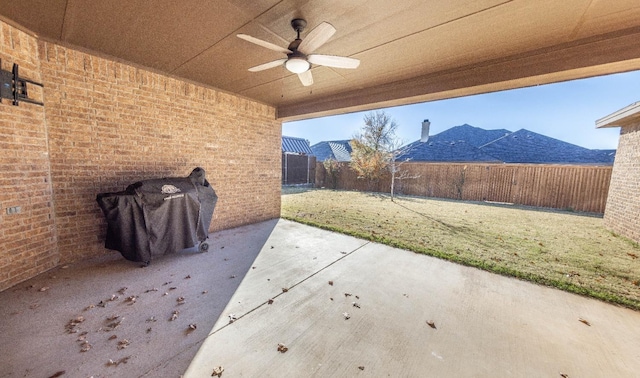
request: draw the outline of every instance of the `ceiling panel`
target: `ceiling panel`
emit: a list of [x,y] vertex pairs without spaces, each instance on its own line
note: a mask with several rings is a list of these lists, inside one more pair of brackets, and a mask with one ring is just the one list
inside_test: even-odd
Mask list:
[[170,72],[216,43],[250,20],[250,16],[235,6],[225,1],[213,2],[209,1],[187,0],[176,1],[170,0],[129,0],[88,2],[83,0],[69,0],[63,31],[63,40],[72,44],[99,51],[150,67]]
[[[77,46],[250,98],[273,106],[287,108],[285,113],[300,117],[346,111],[344,106],[366,108],[422,98],[420,90],[430,99],[457,93],[462,82],[479,87],[503,88],[510,84],[493,82],[507,78],[515,85],[527,82],[565,79],[595,72],[610,73],[614,70],[633,69],[640,60],[637,43],[625,48],[640,32],[640,2],[636,0],[408,0],[393,2],[386,0],[181,0],[111,0],[97,1],[75,0],[0,0],[0,15],[6,20],[53,40],[60,40],[69,46]],[[302,17],[309,23],[301,38],[322,21],[330,22],[338,30],[316,53],[354,57],[361,60],[360,68],[353,70],[313,67],[314,85],[303,87],[297,77],[281,67],[251,74],[248,68],[285,56],[240,39],[235,35],[242,32],[286,48],[296,35],[290,24],[291,19]],[[437,93],[414,83],[433,83],[430,78],[437,78]],[[489,67],[501,67],[512,72],[492,74]],[[529,75],[538,75],[536,80],[525,80]],[[572,72],[565,76],[553,70]],[[474,72],[482,72],[482,77],[474,77]]]

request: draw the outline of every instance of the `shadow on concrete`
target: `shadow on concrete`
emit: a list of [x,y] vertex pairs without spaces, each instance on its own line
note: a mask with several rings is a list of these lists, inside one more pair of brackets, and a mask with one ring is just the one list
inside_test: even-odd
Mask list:
[[64,371],[64,376],[84,377],[93,376],[180,376],[184,371],[237,289],[271,234],[279,220],[272,220],[260,223],[210,234],[210,250],[200,254],[195,248],[154,259],[148,267],[125,260],[116,252],[109,256],[95,260],[58,267],[0,293],[0,342],[6,352],[0,354],[1,375],[9,377],[48,377]]

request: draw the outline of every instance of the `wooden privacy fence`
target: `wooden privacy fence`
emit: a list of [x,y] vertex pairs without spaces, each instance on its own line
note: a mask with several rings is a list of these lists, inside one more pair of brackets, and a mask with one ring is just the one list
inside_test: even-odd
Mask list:
[[315,156],[287,154],[283,153],[282,156],[282,184],[306,184],[315,182],[316,170],[316,160]]
[[[488,164],[438,163],[407,162],[402,165],[400,173],[411,178],[396,181],[396,193],[420,196],[479,201],[488,201],[598,213],[604,213],[612,170],[611,166],[540,165],[534,164]],[[323,187],[350,190],[389,192],[390,184],[390,175],[374,183],[359,179],[346,163],[342,163],[337,173],[331,175],[320,162],[316,168],[316,187]]]

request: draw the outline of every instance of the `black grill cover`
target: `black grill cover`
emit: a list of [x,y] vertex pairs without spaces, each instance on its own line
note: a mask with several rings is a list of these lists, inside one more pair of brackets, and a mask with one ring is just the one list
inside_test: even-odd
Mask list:
[[203,168],[195,168],[187,178],[168,178],[145,180],[129,185],[125,191],[113,193],[101,193],[97,195],[97,201],[106,218],[108,226],[105,247],[118,251],[128,260],[149,263],[152,257],[193,247],[207,239],[209,226],[211,222],[217,198],[215,192],[206,179]]

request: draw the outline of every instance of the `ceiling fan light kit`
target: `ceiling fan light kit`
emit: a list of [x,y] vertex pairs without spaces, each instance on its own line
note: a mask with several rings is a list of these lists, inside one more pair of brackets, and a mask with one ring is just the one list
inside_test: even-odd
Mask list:
[[285,66],[290,72],[298,74],[302,73],[310,69],[311,65],[308,61],[303,58],[297,57],[292,57],[294,58],[290,58],[285,62]]
[[284,63],[285,68],[289,71],[298,75],[301,82],[305,87],[313,84],[313,78],[310,71],[312,64],[336,68],[354,69],[358,67],[360,62],[358,59],[353,58],[329,55],[312,54],[312,52],[321,46],[332,37],[336,30],[330,23],[323,22],[310,31],[304,40],[300,39],[300,34],[308,23],[303,19],[293,19],[290,24],[297,34],[297,38],[291,42],[287,49],[248,35],[242,34],[236,35],[242,39],[268,49],[286,54],[288,58],[283,58],[256,66],[248,69],[252,72],[257,72],[280,66]]

